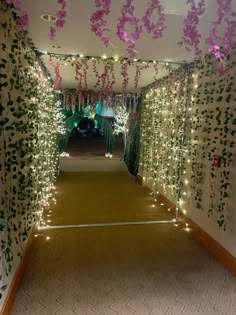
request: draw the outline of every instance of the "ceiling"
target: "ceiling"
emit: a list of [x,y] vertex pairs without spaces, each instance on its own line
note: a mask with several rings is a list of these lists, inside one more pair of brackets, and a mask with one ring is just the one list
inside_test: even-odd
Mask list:
[[[51,52],[63,54],[80,54],[92,56],[100,56],[105,55],[109,57],[117,55],[124,57],[128,57],[125,45],[116,37],[116,26],[122,5],[125,3],[125,0],[112,0],[111,8],[111,12],[107,19],[108,34],[111,39],[111,45],[106,47],[95,34],[90,31],[90,17],[96,9],[93,0],[67,0],[67,4],[66,9],[67,13],[66,22],[62,31],[58,32],[54,41],[50,40],[48,34],[51,23],[43,21],[40,16],[44,14],[55,14],[59,8],[56,0],[42,0],[38,1],[26,0],[22,0],[22,7],[29,13],[29,34],[38,50],[44,52]],[[167,62],[182,63],[184,60],[188,62],[193,60],[193,53],[186,51],[184,47],[180,47],[177,43],[181,38],[184,18],[190,5],[186,5],[186,0],[162,0],[162,3],[166,17],[166,27],[163,38],[159,39],[154,39],[148,34],[143,32],[137,42],[138,55],[137,58],[145,60],[155,60]],[[201,43],[202,50],[207,53],[209,47],[205,43],[205,38],[209,33],[210,25],[216,18],[216,0],[206,0],[207,4],[207,9],[200,21],[199,30],[204,36]],[[63,79],[62,88],[76,88],[77,84],[75,78],[75,69],[70,65],[61,62],[60,73]],[[152,66],[143,71],[138,85],[142,87],[147,85],[154,81],[153,77],[155,72]],[[135,8],[135,15],[139,17],[143,16],[149,0],[134,0]],[[114,91],[121,91],[122,83],[122,77],[120,74],[120,65],[118,62],[115,66],[115,71],[116,83],[114,87]],[[135,66],[129,66],[129,79],[128,90],[133,92],[134,88]],[[92,89],[96,79],[92,70],[91,63],[89,63],[90,67],[88,74],[88,87]],[[54,78],[54,71],[48,60],[49,59],[46,54],[43,58],[48,69]],[[167,74],[166,70],[159,68],[159,78]],[[51,48],[54,44],[61,45],[60,49]],[[98,69],[101,74],[103,70],[102,63]],[[236,12],[236,0],[233,6]],[[132,30],[127,26],[128,31]]]

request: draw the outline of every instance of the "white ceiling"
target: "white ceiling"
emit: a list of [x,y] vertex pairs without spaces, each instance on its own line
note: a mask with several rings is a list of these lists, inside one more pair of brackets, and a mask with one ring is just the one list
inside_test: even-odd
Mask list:
[[[63,54],[80,54],[92,56],[101,56],[105,54],[110,57],[116,55],[127,57],[126,46],[116,37],[116,25],[124,0],[112,0],[111,8],[111,12],[107,19],[107,28],[110,29],[109,34],[112,44],[107,48],[90,30],[90,17],[96,9],[93,0],[67,0],[67,4],[66,9],[67,13],[66,22],[62,31],[57,33],[55,41],[51,41],[48,36],[49,28],[51,23],[43,21],[40,17],[43,14],[55,14],[59,8],[56,0],[42,0],[38,1],[26,0],[22,0],[22,6],[29,14],[29,34],[38,50]],[[166,16],[166,22],[165,37],[156,40],[151,38],[151,36],[143,32],[140,38],[137,42],[137,47],[139,54],[137,58],[146,60],[148,59],[173,62],[193,61],[193,53],[186,52],[184,47],[180,47],[177,43],[181,39],[183,26],[183,21],[189,6],[186,5],[186,0],[162,0],[162,4],[164,8]],[[199,29],[203,36],[201,44],[201,47],[206,54],[209,47],[205,44],[205,38],[208,36],[211,23],[216,19],[216,0],[206,0],[207,4],[207,10],[200,22]],[[75,88],[77,84],[75,80],[75,70],[70,65],[66,66],[62,62],[60,72],[63,79],[62,88]],[[140,88],[149,84],[153,81],[154,71],[151,67],[143,72],[140,81]],[[134,0],[135,8],[135,15],[139,17],[143,16],[149,0]],[[120,64],[115,64],[115,74],[116,78],[115,91],[120,91],[122,84],[122,77],[120,74]],[[128,88],[131,92],[134,86],[135,67],[130,65],[129,76],[130,78]],[[88,77],[88,87],[92,88],[96,81],[90,66]],[[54,75],[53,70],[48,61],[48,56],[43,56],[45,63],[53,77]],[[166,71],[160,70],[159,77],[166,75]],[[52,48],[53,43],[61,46],[61,49]],[[234,9],[236,12],[236,1],[234,1]],[[100,71],[102,71],[102,65],[100,65]]]

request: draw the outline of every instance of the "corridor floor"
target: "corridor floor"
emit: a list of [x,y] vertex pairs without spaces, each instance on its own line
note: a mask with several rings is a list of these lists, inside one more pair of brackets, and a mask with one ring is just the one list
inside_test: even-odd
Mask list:
[[[117,314],[134,315],[176,315],[180,314],[191,315],[236,315],[236,279],[228,272],[195,241],[191,234],[184,231],[183,226],[178,227],[173,224],[142,224],[138,225],[105,226],[41,230],[35,240],[29,263],[10,315],[97,315],[113,315]],[[140,186],[124,171],[98,172],[64,173],[58,179],[56,194],[57,204],[45,213],[49,225],[53,226],[138,221],[168,220],[174,217],[164,207],[157,203],[153,208],[153,199],[148,190]],[[45,240],[48,235],[51,240]]]

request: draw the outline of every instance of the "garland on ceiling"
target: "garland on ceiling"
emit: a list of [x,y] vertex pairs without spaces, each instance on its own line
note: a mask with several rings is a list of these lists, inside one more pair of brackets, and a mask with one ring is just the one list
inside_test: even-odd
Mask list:
[[[48,59],[51,65],[53,66],[55,75],[54,84],[56,90],[59,90],[62,83],[62,79],[60,73],[60,66],[68,64],[75,68],[75,79],[77,82],[77,92],[82,102],[84,95],[84,91],[88,90],[87,77],[90,66],[97,80],[93,87],[95,90],[100,89],[100,98],[104,99],[108,99],[113,92],[113,87],[116,82],[114,68],[116,64],[121,65],[120,73],[123,78],[122,83],[122,93],[126,94],[130,80],[128,73],[129,66],[136,66],[136,73],[134,81],[134,87],[135,93],[140,94],[139,80],[143,71],[152,68],[155,73],[154,78],[157,82],[159,69],[169,72],[173,71],[180,63],[161,62],[154,60],[131,59],[115,57],[105,58],[105,56],[101,57],[74,55],[59,54],[38,52],[39,56],[43,56]],[[104,66],[102,73],[99,73],[98,68],[99,63]],[[89,65],[90,60],[93,62]]]
[[[135,16],[135,6],[132,0],[127,0],[121,9],[121,15],[118,19],[116,36],[128,46],[127,51],[130,58],[133,58],[139,54],[136,48],[136,42],[145,28],[147,33],[152,35],[152,38],[157,39],[164,36],[165,22],[165,18],[164,9],[159,0],[150,0],[146,10],[142,18]],[[221,64],[219,68],[221,74],[227,60],[226,56],[230,52],[234,45],[234,37],[236,29],[236,12],[233,12],[232,4],[232,0],[217,0],[217,19],[212,22],[210,33],[205,40],[210,46],[208,51],[216,58],[220,60]],[[188,51],[195,50],[195,60],[200,59],[202,53],[199,47],[202,36],[197,29],[200,22],[200,18],[204,13],[206,9],[206,4],[205,0],[186,0],[186,4],[191,5],[184,20],[183,34],[179,44],[184,46]],[[90,19],[92,32],[101,39],[107,47],[110,42],[110,37],[104,33],[107,22],[105,18],[111,12],[110,8],[111,0],[93,0],[97,9],[92,15]],[[56,31],[61,31],[65,24],[66,12],[66,0],[55,0],[61,7],[56,14],[57,19],[54,26],[50,27],[49,35],[51,39],[55,39]],[[13,5],[18,16],[16,28],[20,31],[28,29],[28,14],[22,9],[21,0],[4,0],[9,5]],[[134,31],[129,35],[125,28],[127,22],[134,27]],[[152,22],[152,17],[155,11],[158,16],[156,23]],[[224,24],[224,31],[222,36],[219,32],[219,28]]]

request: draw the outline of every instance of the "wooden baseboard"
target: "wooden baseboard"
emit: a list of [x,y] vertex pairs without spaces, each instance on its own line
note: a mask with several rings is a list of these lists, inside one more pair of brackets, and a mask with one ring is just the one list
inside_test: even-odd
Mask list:
[[12,307],[19,287],[25,271],[30,255],[33,243],[35,231],[34,227],[33,230],[32,230],[26,246],[24,255],[18,267],[12,282],[11,284],[7,295],[1,311],[0,310],[0,315],[9,315]]
[[[180,219],[185,221],[185,222],[189,223],[190,227],[195,238],[207,249],[209,253],[213,256],[227,269],[235,276],[236,276],[236,258],[231,254],[220,244],[214,239],[206,232],[203,230],[195,223],[181,212],[179,212],[179,217]],[[157,197],[158,201],[163,203],[174,213],[175,204],[174,204],[163,195],[159,193],[159,194],[155,196]],[[142,185],[142,178],[141,176],[137,176],[137,182]]]
[[186,221],[190,224],[194,237],[207,249],[209,253],[213,256],[227,269],[235,276],[236,276],[236,258],[230,253],[220,244],[214,239],[210,236],[196,224],[188,218],[186,218]]
[[137,175],[136,178],[137,183],[141,185],[142,185],[142,177],[139,175]]

